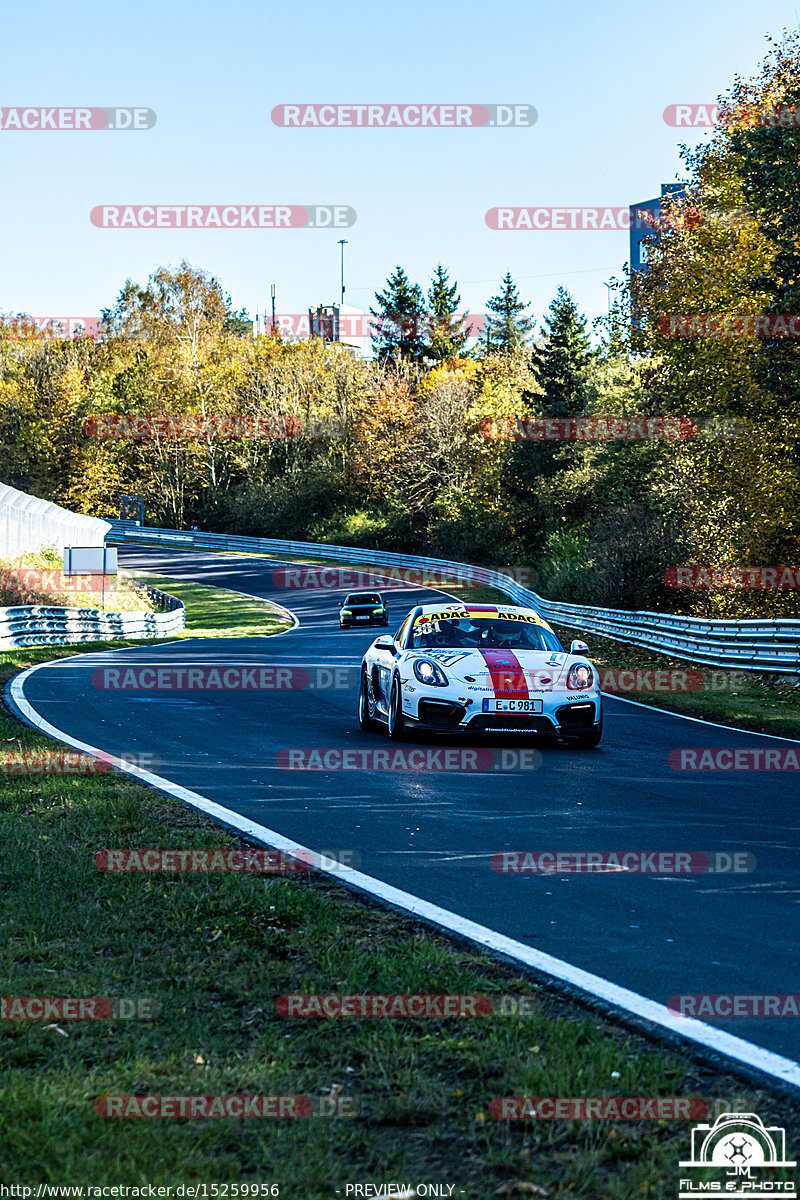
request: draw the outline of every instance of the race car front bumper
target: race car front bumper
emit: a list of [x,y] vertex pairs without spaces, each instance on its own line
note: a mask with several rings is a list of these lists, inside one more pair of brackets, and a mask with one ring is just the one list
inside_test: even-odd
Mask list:
[[488,713],[476,711],[471,716],[466,705],[453,701],[421,697],[418,703],[416,718],[405,712],[405,719],[417,730],[434,733],[487,734],[511,734],[550,737],[555,736],[562,737],[577,736],[590,732],[599,720],[599,703],[592,698],[560,705],[552,711],[538,714]]
[[371,615],[366,619],[362,618],[348,617],[339,619],[340,629],[349,628],[367,628],[371,626],[380,626],[384,627],[388,625],[388,615],[385,613],[380,615],[377,614]]

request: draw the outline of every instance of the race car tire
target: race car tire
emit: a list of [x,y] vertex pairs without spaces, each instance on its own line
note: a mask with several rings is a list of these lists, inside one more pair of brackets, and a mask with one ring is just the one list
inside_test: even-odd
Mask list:
[[371,685],[366,671],[362,671],[358,703],[358,717],[360,728],[365,731],[375,730],[377,723],[375,716],[377,710]]
[[391,741],[403,741],[406,733],[405,722],[402,711],[402,699],[399,681],[396,677],[392,685],[388,714],[388,736]]
[[599,724],[589,733],[582,735],[575,740],[578,747],[584,749],[592,749],[596,748],[602,738],[603,728],[603,718],[601,713],[601,718]]

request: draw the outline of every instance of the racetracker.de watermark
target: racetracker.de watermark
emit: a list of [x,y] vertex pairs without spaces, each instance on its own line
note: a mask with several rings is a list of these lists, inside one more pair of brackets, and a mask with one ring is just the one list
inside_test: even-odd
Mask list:
[[102,849],[93,856],[97,869],[104,872],[149,874],[158,873],[219,873],[288,874],[317,869],[333,870],[337,868],[356,869],[361,865],[361,857],[357,850],[347,848],[318,851],[298,847],[289,851],[285,850],[247,848],[243,849],[162,849],[158,848],[138,849]]
[[522,103],[477,104],[471,103],[427,104],[416,102],[395,104],[379,103],[311,103],[279,104],[272,108],[271,119],[274,125],[287,128],[442,128],[530,127],[535,124],[539,113],[533,105]]
[[20,750],[0,751],[0,775],[50,774],[55,775],[86,775],[108,773],[115,767],[134,767],[145,769],[160,766],[160,758],[150,753],[135,753],[122,755],[118,757],[102,754],[96,757],[65,751],[28,751]]
[[800,994],[682,994],[670,997],[667,1006],[669,1010],[685,1017],[747,1018],[800,1017]]
[[101,414],[87,418],[82,428],[85,435],[103,440],[114,439],[232,439],[289,440],[303,436],[324,436],[343,432],[342,423],[335,421],[317,421],[312,424],[291,415],[263,414],[208,414],[175,413],[158,415]]
[[276,998],[275,1009],[278,1016],[304,1018],[327,1018],[350,1017],[374,1019],[472,1017],[481,1017],[489,1015],[512,1016],[532,1016],[538,1011],[539,999],[534,995],[507,995],[490,997],[484,994],[418,994],[284,994]]
[[718,120],[722,107],[715,103],[697,103],[693,104],[681,103],[674,103],[665,107],[662,114],[665,124],[674,127],[692,128],[697,127],[712,127],[718,124]]
[[[722,670],[706,673],[696,670],[657,668],[625,668],[597,668],[597,686],[603,692],[611,694],[684,694],[704,689],[722,691],[747,684],[747,676],[742,672]],[[532,691],[573,691],[561,667],[553,670],[515,671],[502,675],[512,689],[526,686]],[[474,678],[489,681],[492,677],[480,673]]]
[[444,322],[440,322],[433,316],[424,314],[395,316],[360,312],[340,312],[334,317],[315,318],[313,313],[306,312],[302,313],[278,313],[273,317],[264,316],[265,334],[270,335],[273,331],[285,338],[296,338],[307,339],[319,332],[332,338],[336,330],[340,339],[394,337],[398,335],[407,336],[425,336],[434,332],[440,327],[456,328],[472,337],[479,338],[486,328],[488,319],[486,313],[455,312]]
[[281,770],[324,771],[389,771],[406,772],[429,771],[476,772],[538,770],[543,758],[538,750],[504,748],[500,750],[422,747],[410,748],[343,749],[337,748],[282,749],[276,757],[276,764]]
[[537,579],[537,572],[532,567],[503,565],[495,567],[478,567],[454,565],[447,568],[422,568],[376,567],[368,570],[315,566],[280,567],[272,573],[273,586],[285,589],[309,590],[324,589],[352,591],[364,589],[376,589],[383,591],[413,587],[430,588],[465,585],[482,585],[492,581],[495,572],[513,579],[522,586],[534,587]]
[[765,590],[800,590],[800,566],[714,566],[692,565],[688,566],[672,566],[664,572],[665,585],[674,589],[682,588],[712,590],[746,589]]
[[143,1095],[109,1094],[96,1098],[93,1108],[99,1117],[112,1118],[249,1119],[288,1119],[317,1117],[356,1116],[357,1110],[351,1098],[342,1098],[346,1103],[329,1103],[327,1096],[230,1094],[204,1095],[171,1095],[157,1094]]
[[148,997],[0,997],[0,1020],[10,1021],[27,1020],[37,1021],[44,1020],[61,1021],[108,1020],[125,1019],[154,1020],[160,1011],[160,1003]]
[[796,314],[728,314],[662,314],[655,325],[660,335],[671,338],[724,338],[728,337],[747,338],[800,338],[800,315]]
[[566,418],[529,418],[525,417],[503,418],[484,417],[479,424],[479,432],[485,440],[569,441],[650,440],[683,440],[696,436],[697,425],[687,418],[668,417],[632,417],[609,415],[585,416]]
[[19,567],[5,567],[0,570],[0,591],[32,595],[51,592],[66,593],[100,592],[105,590],[103,575],[77,575],[65,576],[59,568],[50,569]]
[[617,231],[642,230],[651,232],[659,228],[693,229],[702,223],[702,214],[697,210],[687,206],[674,205],[662,208],[657,215],[650,210],[632,207],[596,206],[568,206],[540,207],[536,206],[506,207],[498,206],[490,208],[485,215],[485,223],[490,229],[498,231]]
[[81,337],[97,338],[101,332],[100,318],[95,316],[88,317],[84,316],[33,316],[25,314],[0,317],[0,333],[4,329],[10,330],[15,337],[27,339],[48,339],[52,338],[69,339]]
[[148,107],[82,107],[68,106],[64,107],[0,107],[0,131],[28,131],[148,130],[154,127],[157,119],[155,111]]
[[664,875],[697,874],[741,874],[754,872],[757,862],[753,854],[745,851],[729,852],[665,851],[504,851],[493,854],[490,860],[491,870],[503,874],[645,874]]
[[120,205],[98,205],[92,208],[89,219],[94,227],[106,229],[152,229],[156,228],[183,229],[245,229],[346,228],[356,224],[356,212],[352,206],[337,204],[284,205],[276,204],[188,205],[162,204]]
[[189,691],[241,691],[348,690],[359,684],[360,672],[358,667],[306,667],[289,665],[264,667],[236,666],[216,667],[185,665],[155,667],[101,667],[94,670],[91,677],[93,687],[99,690],[160,692]]
[[491,1116],[498,1120],[524,1121],[547,1120],[581,1121],[602,1120],[698,1120],[705,1116],[708,1110],[707,1101],[698,1098],[678,1097],[548,1097],[519,1096],[494,1098],[491,1102],[489,1108]]
[[601,691],[616,694],[643,693],[683,693],[697,691],[706,686],[706,678],[702,672],[694,670],[651,668],[608,668],[598,670],[598,685]]
[[756,105],[742,105],[737,107],[708,103],[672,103],[663,110],[663,121],[670,126],[680,128],[710,128],[715,126],[723,128],[772,127],[795,128],[800,126],[800,113],[795,106],[772,107]]
[[669,768],[678,771],[750,771],[754,772],[773,771],[800,771],[800,752],[794,748],[734,747],[711,748],[676,748],[671,751],[668,757]]
[[486,1016],[493,1012],[493,1001],[485,994],[287,994],[276,997],[274,1010],[281,1017],[320,1018],[355,1017],[376,1019],[469,1017]]

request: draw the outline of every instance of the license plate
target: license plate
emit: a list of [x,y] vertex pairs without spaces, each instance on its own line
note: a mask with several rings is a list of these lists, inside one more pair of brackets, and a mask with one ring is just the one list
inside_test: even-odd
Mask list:
[[483,703],[483,712],[512,713],[543,713],[543,699],[494,699],[484,698]]
[[355,620],[360,621],[365,621],[369,620],[369,617],[365,615],[364,616],[358,615],[355,618]]

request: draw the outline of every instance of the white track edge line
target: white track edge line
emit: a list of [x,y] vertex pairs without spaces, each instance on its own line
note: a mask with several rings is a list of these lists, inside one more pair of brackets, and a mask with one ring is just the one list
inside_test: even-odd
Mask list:
[[800,739],[795,739],[773,734],[730,726],[710,721],[671,710],[665,710],[656,706],[637,701],[611,693],[601,693],[604,697],[630,704],[667,715],[677,717],[683,720],[691,721],[706,726],[725,730],[729,732],[741,733],[750,736],[759,736],[789,742],[795,745],[800,744]]
[[[115,760],[112,765],[274,849],[292,852],[306,851],[320,871],[349,883],[362,891],[496,952],[514,959],[650,1023],[759,1071],[782,1083],[800,1087],[800,1063],[792,1060],[690,1017],[683,1017],[657,1002],[499,933],[459,915],[329,859],[205,797],[146,770]],[[72,737],[43,719],[26,699],[24,693],[25,680],[48,663],[32,665],[10,681],[9,689],[13,702],[32,725],[60,741],[83,751],[108,758],[108,753]]]

